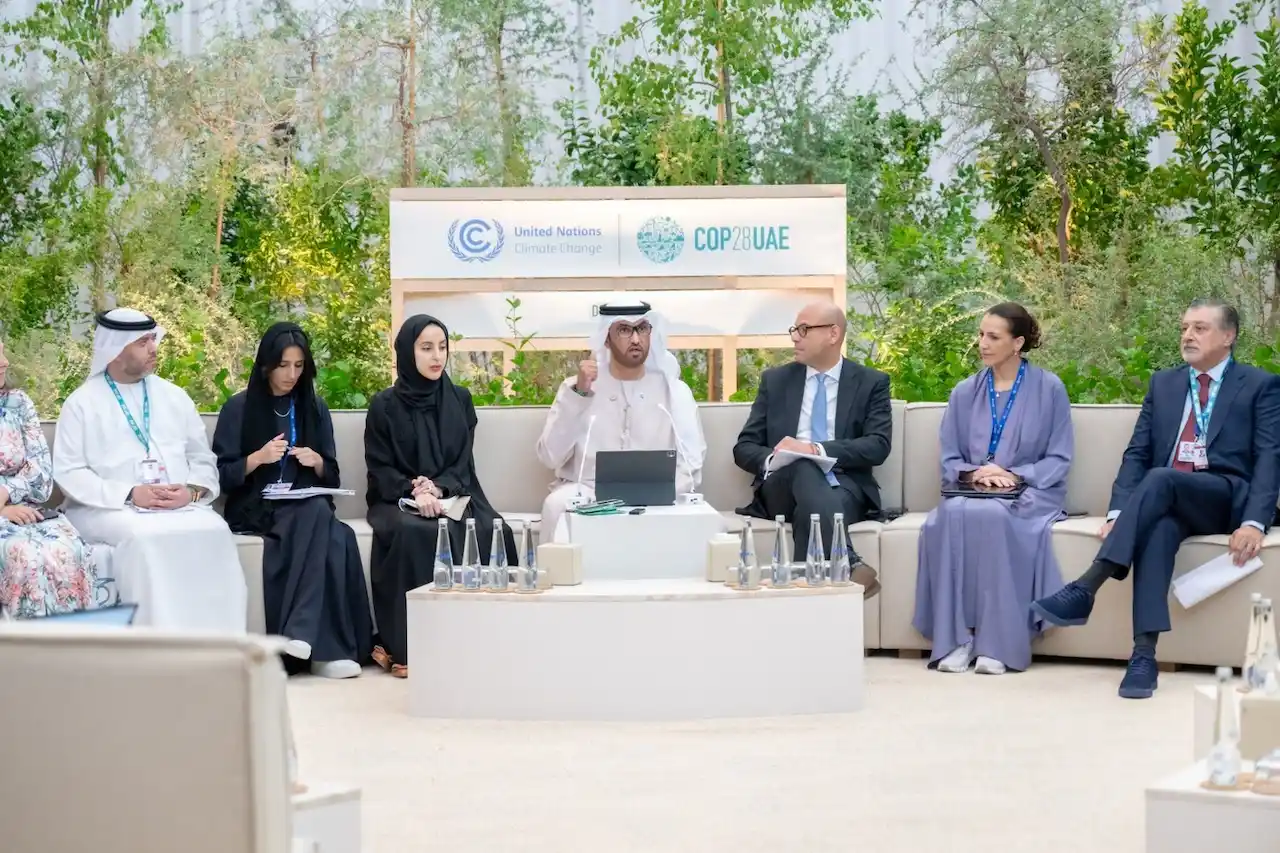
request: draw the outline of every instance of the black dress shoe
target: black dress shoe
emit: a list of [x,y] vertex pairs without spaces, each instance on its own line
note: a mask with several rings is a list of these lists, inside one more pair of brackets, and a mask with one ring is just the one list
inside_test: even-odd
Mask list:
[[864,600],[872,598],[878,594],[881,587],[876,570],[860,560],[851,567],[851,580],[864,587]]

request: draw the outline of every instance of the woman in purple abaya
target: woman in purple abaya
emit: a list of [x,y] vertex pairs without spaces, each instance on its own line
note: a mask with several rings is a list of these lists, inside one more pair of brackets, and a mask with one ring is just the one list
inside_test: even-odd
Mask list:
[[1063,587],[1051,540],[1052,525],[1063,517],[1074,440],[1069,399],[1060,378],[1027,362],[1024,354],[1040,345],[1038,323],[1020,304],[1005,302],[988,309],[981,322],[979,343],[984,369],[958,384],[951,394],[940,430],[942,480],[1003,488],[1025,482],[1025,489],[1016,499],[947,497],[927,516],[919,542],[914,628],[933,643],[930,660],[941,672],[966,672],[976,661],[976,672],[990,674],[1025,670],[1031,660],[1031,641],[1044,627],[1030,612],[1030,603]]

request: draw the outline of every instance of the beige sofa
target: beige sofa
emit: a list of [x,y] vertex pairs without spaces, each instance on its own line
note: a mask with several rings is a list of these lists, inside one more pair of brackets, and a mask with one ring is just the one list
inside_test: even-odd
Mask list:
[[[893,402],[893,447],[888,460],[876,470],[884,507],[905,510],[905,514],[890,523],[863,522],[850,527],[856,550],[881,573],[883,592],[866,603],[864,641],[867,649],[924,650],[929,644],[911,628],[917,568],[917,538],[926,513],[940,501],[938,431],[945,404]],[[1073,406],[1076,453],[1069,484],[1068,510],[1074,516],[1056,525],[1053,545],[1066,579],[1077,577],[1091,562],[1108,503],[1111,483],[1138,412],[1136,406]],[[480,408],[475,450],[479,478],[492,502],[508,520],[536,520],[552,474],[536,460],[533,450],[547,411],[544,407]],[[1263,552],[1264,568],[1254,576],[1188,611],[1172,603],[1174,630],[1160,642],[1160,658],[1168,663],[1239,665],[1247,633],[1248,595],[1255,590],[1280,601],[1280,532],[1268,535]],[[699,409],[709,449],[701,489],[709,503],[726,514],[734,532],[742,522],[731,510],[750,501],[750,476],[733,465],[731,449],[750,408],[748,404],[702,404]],[[1089,626],[1049,631],[1036,646],[1039,654],[1083,658],[1127,659],[1131,648],[1130,629],[1131,585],[1126,582],[1105,585]],[[337,513],[355,529],[367,573],[371,540],[364,504],[363,411],[334,412],[335,430],[343,484],[358,494],[337,500]],[[240,552],[250,590],[250,628],[262,630],[261,540],[240,536]],[[1225,550],[1225,535],[1189,539],[1179,554],[1177,572],[1184,571]],[[771,524],[762,521],[756,547],[764,554],[773,548]],[[209,414],[205,420],[211,435],[216,417]]]

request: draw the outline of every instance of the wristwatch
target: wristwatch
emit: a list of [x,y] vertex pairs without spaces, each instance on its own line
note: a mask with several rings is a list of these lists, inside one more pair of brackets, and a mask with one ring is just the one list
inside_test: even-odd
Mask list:
[[588,391],[583,391],[578,388],[576,383],[570,387],[576,395],[585,398],[591,396],[592,392]]
[[188,489],[192,503],[197,503],[202,498],[204,491],[202,488],[188,485]]

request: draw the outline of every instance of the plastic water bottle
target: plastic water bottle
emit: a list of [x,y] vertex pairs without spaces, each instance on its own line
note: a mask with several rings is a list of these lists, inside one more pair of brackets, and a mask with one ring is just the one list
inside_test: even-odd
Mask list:
[[791,564],[789,544],[785,528],[785,516],[777,515],[774,520],[775,530],[774,528],[775,538],[771,564],[771,586],[775,588],[785,588],[791,586]]
[[517,571],[517,591],[528,593],[537,591],[538,571],[536,563],[536,548],[533,543],[533,537],[530,523],[524,521],[521,527],[520,552],[523,557],[523,566]]
[[475,518],[467,518],[466,523],[464,545],[464,551],[462,559],[462,586],[464,591],[476,591],[481,588],[482,576],[482,568],[479,555]]
[[451,590],[454,586],[454,568],[447,519],[442,517],[438,519],[437,541],[434,565],[433,583],[436,590]]
[[740,561],[738,571],[738,588],[746,590],[755,590],[760,588],[760,568],[755,549],[753,531],[749,520],[744,523],[740,536]]
[[851,571],[846,538],[847,534],[842,513],[835,513],[833,517],[833,538],[830,563],[830,578],[833,586],[846,586],[851,584]]
[[501,518],[496,518],[493,523],[490,554],[488,569],[486,573],[487,579],[486,590],[504,593],[508,588],[510,582],[506,548],[505,550],[504,523]]
[[805,579],[808,586],[815,587],[824,586],[826,582],[825,551],[822,540],[819,514],[810,515],[810,532],[805,564]]

